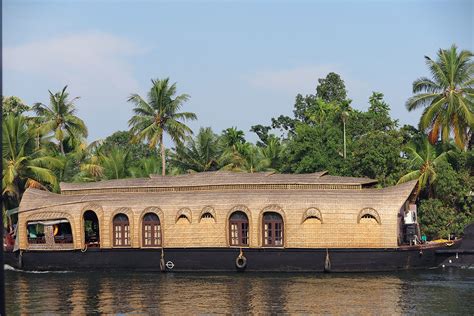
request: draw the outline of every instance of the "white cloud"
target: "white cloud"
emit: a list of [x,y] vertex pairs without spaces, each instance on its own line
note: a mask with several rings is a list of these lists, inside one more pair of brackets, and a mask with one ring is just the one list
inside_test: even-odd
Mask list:
[[[129,94],[138,90],[139,86],[133,75],[133,68],[129,61],[130,57],[142,54],[143,50],[127,39],[100,32],[89,32],[63,36],[40,41],[35,41],[15,46],[4,47],[4,58],[5,82],[6,86],[15,88],[22,87],[20,93],[24,95],[29,93],[25,87],[38,85],[46,92],[41,96],[35,96],[35,101],[47,102],[47,89],[57,91],[67,84],[72,96],[81,96],[81,100],[77,104],[80,116],[84,118],[92,136],[98,135],[102,136],[107,134],[113,127],[104,126],[104,115],[109,114],[120,122],[121,128],[125,128],[130,106],[125,105],[126,99]],[[117,111],[118,104],[123,104],[124,111]],[[20,83],[16,78],[23,77],[25,81]],[[51,86],[42,86],[47,84]]]

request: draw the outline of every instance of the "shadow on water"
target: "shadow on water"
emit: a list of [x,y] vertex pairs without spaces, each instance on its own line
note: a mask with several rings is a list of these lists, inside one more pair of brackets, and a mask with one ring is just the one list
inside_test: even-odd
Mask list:
[[176,274],[117,272],[26,273],[21,271],[6,271],[6,294],[8,314],[66,313],[71,314],[103,313],[204,314],[245,314],[249,313],[280,314],[306,313],[355,314],[473,314],[473,307],[468,302],[474,301],[474,270],[442,270],[419,271],[379,274],[259,274],[255,273],[217,274]]

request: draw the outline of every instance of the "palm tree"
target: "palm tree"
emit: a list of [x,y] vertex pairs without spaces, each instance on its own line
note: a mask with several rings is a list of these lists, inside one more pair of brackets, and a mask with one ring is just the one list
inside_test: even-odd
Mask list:
[[65,155],[63,142],[66,136],[75,137],[87,137],[88,132],[85,123],[81,119],[76,116],[76,109],[74,103],[80,97],[76,97],[68,101],[69,93],[66,92],[67,86],[65,86],[61,91],[54,94],[50,91],[48,91],[50,96],[50,106],[40,103],[33,104],[33,109],[39,117],[39,134],[45,134],[53,132],[59,144],[59,148],[62,155]]
[[422,190],[427,190],[428,194],[431,194],[431,188],[437,179],[436,167],[440,162],[446,160],[446,156],[452,151],[443,152],[438,155],[436,150],[426,138],[423,142],[420,147],[413,143],[409,144],[405,149],[410,160],[409,163],[409,167],[411,171],[400,178],[397,184],[403,183],[418,179],[417,194]]
[[57,179],[54,173],[54,170],[62,168],[62,164],[61,160],[50,156],[43,150],[36,150],[35,147],[34,133],[29,129],[26,120],[23,116],[17,116],[9,115],[4,120],[2,125],[3,133],[2,137],[3,149],[2,158],[3,167],[2,194],[7,198],[12,199],[14,204],[18,204],[25,189],[31,187],[46,189],[57,189]]
[[267,145],[262,148],[262,154],[268,165],[272,170],[277,170],[281,167],[282,163],[282,158],[284,150],[284,147],[280,141],[280,139],[273,135],[270,135],[268,138]]
[[420,129],[428,132],[430,142],[433,144],[437,141],[440,135],[443,143],[448,142],[450,135],[454,133],[454,139],[457,146],[462,149],[466,148],[468,141],[468,137],[472,132],[474,124],[474,80],[472,76],[474,71],[474,66],[470,59],[474,54],[466,49],[458,53],[457,47],[453,44],[450,49],[439,49],[436,62],[425,55],[426,63],[431,72],[432,78],[422,77],[413,82],[413,91],[414,95],[406,102],[406,106],[409,111],[424,107],[424,110],[420,122]]
[[113,147],[111,150],[106,153],[102,153],[100,156],[100,164],[103,169],[103,173],[106,179],[120,179],[128,177],[129,173],[128,171],[129,159],[129,152],[117,147]]
[[263,155],[261,148],[250,143],[246,142],[247,143],[236,143],[236,150],[235,154],[231,156],[229,152],[223,154],[222,161],[226,164],[220,169],[225,170],[229,170],[239,172],[247,172],[251,173],[264,171],[271,170],[270,167],[271,161]]
[[101,144],[91,144],[91,151],[88,158],[80,165],[81,173],[75,177],[75,181],[96,181],[104,179],[121,179],[126,178],[130,175],[130,171],[128,167],[130,163],[130,156],[129,151],[119,148],[121,147],[113,146],[105,150]]
[[218,169],[218,162],[222,155],[222,151],[219,145],[219,137],[214,133],[210,127],[205,128],[201,128],[195,138],[191,139],[184,145],[178,145],[172,160],[173,165],[186,172],[195,172],[214,171]]
[[176,96],[176,82],[170,86],[168,78],[161,80],[152,80],[152,87],[149,91],[147,101],[137,94],[132,94],[128,101],[136,105],[133,109],[135,115],[128,122],[136,141],[146,140],[151,148],[156,147],[159,143],[161,148],[162,174],[164,177],[166,171],[165,148],[163,140],[163,136],[166,131],[174,143],[180,145],[187,135],[192,134],[192,130],[180,120],[193,120],[197,119],[196,115],[191,112],[179,112],[182,106],[189,98],[188,94],[183,94]]
[[140,178],[149,177],[149,175],[153,174],[157,174],[161,172],[161,164],[160,160],[159,160],[154,157],[150,157],[148,158],[144,158],[139,160],[138,166],[131,167],[129,170],[131,177],[136,178]]

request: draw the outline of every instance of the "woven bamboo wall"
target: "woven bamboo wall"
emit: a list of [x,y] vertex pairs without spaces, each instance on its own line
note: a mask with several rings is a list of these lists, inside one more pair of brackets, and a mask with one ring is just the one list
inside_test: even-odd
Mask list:
[[[290,248],[340,248],[367,247],[374,248],[397,247],[398,228],[397,216],[413,189],[414,183],[381,190],[369,189],[365,190],[337,191],[304,190],[288,192],[283,190],[259,192],[251,191],[229,192],[185,192],[96,194],[84,196],[65,196],[34,190],[28,190],[22,202],[19,219],[20,249],[28,249],[26,226],[28,221],[40,219],[66,218],[71,222],[75,249],[84,248],[83,225],[82,215],[86,210],[93,210],[97,214],[100,226],[101,248],[112,248],[112,218],[119,213],[126,214],[129,218],[132,241],[131,247],[138,248],[142,246],[142,218],[146,212],[154,212],[159,216],[162,227],[163,247],[225,247],[229,246],[228,235],[228,218],[233,211],[239,210],[248,214],[250,227],[250,247],[262,247],[262,217],[264,212],[269,211],[280,213],[284,220],[284,246]],[[359,218],[367,212],[373,214],[379,222],[366,223]],[[214,219],[201,219],[202,214],[208,210],[214,215]],[[317,215],[319,219],[304,219],[311,215]],[[177,220],[180,215],[186,215],[189,220],[183,219]]]

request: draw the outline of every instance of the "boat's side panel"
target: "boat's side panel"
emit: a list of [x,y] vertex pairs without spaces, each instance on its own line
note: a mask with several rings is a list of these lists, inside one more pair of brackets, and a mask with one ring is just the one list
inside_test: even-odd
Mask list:
[[[428,249],[421,252],[415,249],[406,250],[396,249],[330,249],[327,253],[325,249],[244,249],[243,254],[247,260],[245,271],[274,271],[297,272],[322,272],[326,270],[339,272],[383,271],[436,267],[439,263],[435,253],[435,249]],[[76,270],[99,269],[123,269],[161,271],[160,264],[162,253],[160,249],[90,249],[85,252],[77,251],[26,251],[21,254],[21,260],[17,256],[16,267],[21,262],[22,268],[28,270]],[[240,249],[230,248],[174,248],[164,250],[164,257],[161,266],[165,265],[164,270],[169,271],[237,271],[236,260],[240,253]]]

